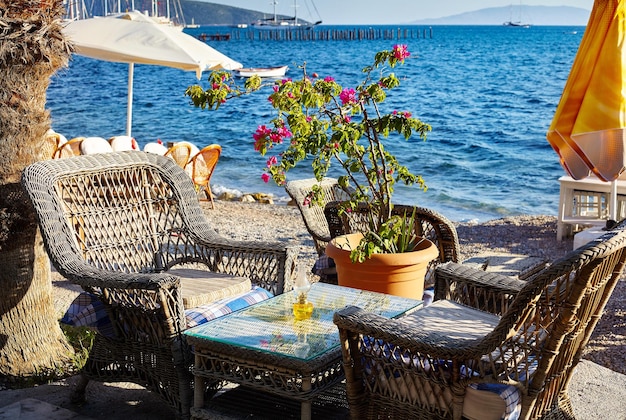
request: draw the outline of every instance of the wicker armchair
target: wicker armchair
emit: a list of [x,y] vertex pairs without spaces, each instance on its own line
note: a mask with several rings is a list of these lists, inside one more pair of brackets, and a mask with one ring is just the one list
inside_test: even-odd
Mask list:
[[[622,272],[626,258],[626,233],[623,225],[560,259],[524,282],[450,263],[437,267],[436,280],[448,285],[455,300],[440,300],[399,320],[384,319],[352,306],[334,315],[342,343],[348,397],[352,418],[403,418],[490,419],[489,412],[499,418],[504,410],[518,411],[521,419],[575,419],[567,390],[569,380],[585,346]],[[485,309],[491,306],[501,313],[501,317],[466,306],[477,302]]]
[[191,178],[172,159],[139,151],[130,151],[37,162],[24,170],[22,182],[33,204],[48,255],[60,274],[98,297],[105,307],[113,326],[114,336],[97,335],[84,370],[87,377],[104,381],[133,381],[155,391],[183,417],[188,416],[192,397],[191,355],[182,333],[186,326],[179,276],[168,273],[168,269],[178,264],[193,263],[205,266],[208,271],[249,278],[254,283],[278,295],[287,287],[295,268],[296,248],[277,242],[247,242],[228,239],[217,234],[207,221],[200,207]]
[[208,200],[211,204],[211,209],[215,208],[213,196],[210,186],[210,181],[222,151],[221,145],[216,144],[212,144],[203,148],[195,155],[190,160],[185,169],[190,175],[192,180],[198,189],[198,192],[204,191]]
[[[426,277],[427,286],[431,285],[435,267],[444,262],[459,262],[460,248],[456,228],[447,218],[435,211],[426,208],[404,205],[394,205],[393,214],[415,218],[414,223],[416,234],[433,242],[439,248],[439,256],[429,264]],[[340,235],[367,230],[367,217],[368,207],[364,205],[349,213],[340,214],[339,207],[340,201],[331,201],[324,207],[324,214],[328,225],[330,238],[334,238]]]
[[[288,181],[285,188],[287,192],[297,205],[300,211],[307,230],[312,235],[315,247],[319,255],[323,254],[327,244],[332,238],[329,233],[328,225],[324,213],[324,207],[327,202],[338,200],[345,200],[349,199],[349,194],[339,186],[336,179],[330,178],[324,178],[320,183],[314,178]],[[304,204],[305,199],[316,185],[320,186],[322,193],[322,205],[313,204],[309,205]]]

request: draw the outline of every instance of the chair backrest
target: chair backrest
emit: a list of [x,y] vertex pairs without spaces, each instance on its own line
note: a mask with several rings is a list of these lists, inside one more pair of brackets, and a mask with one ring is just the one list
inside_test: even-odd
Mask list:
[[221,146],[217,144],[212,144],[203,148],[195,155],[191,158],[188,166],[191,166],[191,177],[194,184],[201,186],[205,186],[209,183],[215,167],[219,159],[221,152]]
[[101,137],[86,137],[80,144],[80,151],[82,155],[109,153],[113,152],[111,145],[107,140]]
[[190,144],[185,142],[181,142],[175,144],[168,149],[164,156],[172,158],[180,168],[185,168],[189,162],[192,154],[192,149]]
[[186,173],[169,158],[137,151],[126,151],[36,162],[25,169],[22,180],[35,209],[46,248],[54,265],[63,276],[72,272],[71,265],[75,262],[113,271],[148,273],[163,271],[178,263],[197,261],[201,252],[205,260],[207,251],[195,246],[193,235],[207,238],[220,237],[208,224],[199,205],[193,185]]
[[[427,270],[427,286],[430,286],[430,281],[434,268],[439,264],[445,262],[458,262],[460,255],[460,249],[457,232],[452,222],[437,212],[427,208],[396,204],[393,208],[393,214],[409,218],[413,217],[415,235],[429,239],[439,248],[439,257],[431,262]],[[369,206],[363,205],[348,213],[340,211],[341,201],[331,201],[324,207],[324,214],[329,230],[330,238],[334,238],[340,235],[368,230],[368,220]]]
[[538,418],[544,410],[558,403],[558,395],[566,391],[571,376],[614,288],[622,273],[626,259],[626,237],[625,224],[623,221],[616,229],[570,253],[530,278],[515,298],[491,335],[494,343],[499,343],[495,351],[491,352],[487,368],[502,372],[501,377],[521,382],[530,397],[523,401],[523,412],[526,418]]
[[58,148],[67,141],[63,136],[57,133],[50,129],[46,134],[42,152],[42,157],[45,159],[50,159],[54,158]]
[[109,138],[108,141],[113,151],[117,152],[135,150],[140,150],[139,146],[136,140],[130,136],[122,135],[120,136],[114,136]]
[[82,142],[85,138],[83,137],[77,137],[71,139],[64,143],[58,146],[53,156],[55,159],[59,158],[63,158],[81,155],[80,147]]
[[[324,178],[319,182],[314,178],[288,181],[285,188],[290,197],[293,199],[301,213],[306,228],[313,238],[315,247],[319,255],[324,253],[326,245],[331,238],[327,222],[324,213],[324,207],[328,202],[340,200],[345,200],[349,198],[349,194],[338,184],[337,179],[329,178]],[[322,201],[321,205],[314,203],[307,204],[307,197],[318,185],[322,193]]]

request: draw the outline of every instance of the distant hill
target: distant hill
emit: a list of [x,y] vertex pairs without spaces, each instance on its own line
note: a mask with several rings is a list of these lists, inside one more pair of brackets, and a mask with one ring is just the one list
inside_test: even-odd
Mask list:
[[[181,4],[186,23],[190,23],[193,17],[195,24],[206,25],[226,25],[249,24],[260,19],[272,17],[270,14],[246,9],[201,1],[181,0]],[[286,18],[289,16],[278,15],[279,18]],[[304,22],[304,20],[298,19]]]
[[[502,25],[505,21],[514,20],[521,20],[525,23],[533,25],[564,26],[586,26],[591,11],[585,9],[567,6],[519,6],[486,8],[470,12],[434,19],[424,19],[412,21],[407,24],[428,25]],[[193,17],[195,24],[206,25],[226,25],[249,24],[259,19],[271,17],[270,14],[252,10],[195,0],[180,0],[186,22],[190,23]]]
[[423,19],[410,22],[410,24],[425,25],[501,25],[506,21],[521,21],[530,25],[565,26],[585,26],[588,22],[590,11],[585,9],[567,6],[523,6],[487,8],[451,16],[434,19]]

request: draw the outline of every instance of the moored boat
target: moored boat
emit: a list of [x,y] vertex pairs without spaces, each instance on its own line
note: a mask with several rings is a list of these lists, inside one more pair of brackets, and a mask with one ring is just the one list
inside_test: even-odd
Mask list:
[[[277,15],[276,6],[279,3],[275,0],[272,3],[274,8],[273,17],[258,20],[252,23],[252,26],[258,29],[283,29],[304,28],[309,29],[322,23],[321,19],[313,23],[299,20],[297,13],[298,3],[297,5],[297,0],[294,0],[294,17],[283,17],[281,18]],[[313,7],[317,10],[313,3]]]
[[273,67],[268,67],[246,68],[241,68],[233,70],[233,75],[240,77],[251,77],[257,75],[262,78],[281,77],[285,75],[288,69],[288,66],[277,66]]

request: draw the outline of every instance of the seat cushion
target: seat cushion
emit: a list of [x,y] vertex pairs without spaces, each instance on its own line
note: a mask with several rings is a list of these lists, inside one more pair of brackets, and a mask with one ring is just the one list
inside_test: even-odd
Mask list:
[[246,292],[251,290],[251,281],[247,278],[210,272],[205,270],[174,267],[167,272],[181,278],[181,287],[184,306],[185,310],[207,304]]
[[[273,297],[273,293],[254,285],[250,290],[207,304],[185,310],[187,329],[254,304]],[[108,337],[114,337],[114,331],[104,306],[95,295],[85,292],[81,292],[70,305],[62,319],[62,323],[72,326],[82,326],[91,328]]]
[[499,322],[498,316],[485,312],[448,300],[439,300],[424,308],[401,318],[400,322],[411,327],[430,334],[432,338],[437,337],[440,344],[448,346],[454,343],[458,344],[469,343],[482,338],[493,330]]
[[516,387],[511,385],[488,383],[473,383],[466,388],[466,394],[463,403],[463,417],[472,420],[514,420],[519,418],[521,407],[521,397]]

